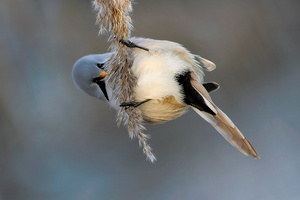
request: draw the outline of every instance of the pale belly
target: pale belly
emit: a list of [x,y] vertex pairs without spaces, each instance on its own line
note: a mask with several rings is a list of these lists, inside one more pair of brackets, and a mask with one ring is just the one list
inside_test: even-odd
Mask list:
[[179,117],[184,114],[187,110],[188,106],[185,104],[179,103],[174,97],[170,96],[160,100],[151,100],[145,103],[140,106],[139,107],[142,112],[143,117],[145,121],[152,123],[164,123],[164,122],[172,120]]

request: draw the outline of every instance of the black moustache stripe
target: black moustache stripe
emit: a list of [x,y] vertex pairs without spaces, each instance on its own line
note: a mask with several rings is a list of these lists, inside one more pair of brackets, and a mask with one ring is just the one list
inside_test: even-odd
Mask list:
[[107,100],[109,101],[109,99],[107,93],[105,82],[103,79],[104,78],[97,77],[93,79],[93,82],[97,84],[100,88],[104,95]]

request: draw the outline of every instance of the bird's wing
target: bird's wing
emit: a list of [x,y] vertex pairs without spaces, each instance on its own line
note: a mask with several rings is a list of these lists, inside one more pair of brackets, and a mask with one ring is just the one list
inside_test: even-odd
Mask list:
[[199,55],[194,54],[194,56],[195,60],[199,62],[200,66],[202,66],[204,70],[209,71],[209,72],[214,70],[216,67],[216,65],[212,62],[204,58],[203,58]]
[[219,89],[220,85],[218,83],[212,82],[207,82],[202,84],[207,91],[208,93],[209,91],[209,93],[214,91],[218,89]]
[[197,81],[192,77],[195,77],[192,72],[191,80],[191,84],[193,87],[204,99],[202,102],[206,103],[209,108],[213,107],[213,109],[212,109],[215,113],[215,115],[209,113],[199,109],[197,107],[193,106],[192,107],[197,113],[214,127],[225,139],[242,153],[246,155],[249,155],[259,160],[259,156],[248,140],[246,139],[240,131],[223,111],[218,108],[212,101],[211,98],[205,88]]

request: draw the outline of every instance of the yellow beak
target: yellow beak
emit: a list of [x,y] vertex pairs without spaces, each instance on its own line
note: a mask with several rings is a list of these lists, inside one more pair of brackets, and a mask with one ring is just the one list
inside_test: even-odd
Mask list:
[[105,71],[101,71],[100,74],[100,78],[103,78],[107,76],[107,73]]

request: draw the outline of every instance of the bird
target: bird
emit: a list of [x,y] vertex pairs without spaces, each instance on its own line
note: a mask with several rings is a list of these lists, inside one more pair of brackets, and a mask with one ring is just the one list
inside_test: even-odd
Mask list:
[[213,82],[204,82],[204,71],[212,71],[217,67],[214,63],[198,55],[192,53],[180,44],[172,41],[137,37],[133,37],[128,40],[120,40],[119,42],[132,50],[133,62],[131,68],[132,73],[137,77],[137,85],[133,88],[134,100],[129,102],[122,102],[118,105],[111,100],[113,91],[111,86],[106,82],[107,71],[104,64],[112,57],[112,52],[101,54],[93,54],[85,56],[76,61],[73,67],[72,72],[73,81],[78,88],[89,95],[108,102],[113,108],[117,110],[121,107],[138,107],[141,111],[144,121],[155,124],[165,122],[176,119],[186,113],[190,107],[200,116],[209,123],[233,146],[245,155],[250,156],[256,159],[261,158],[254,148],[232,121],[222,110],[215,105],[208,93],[218,89],[220,84]]

